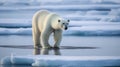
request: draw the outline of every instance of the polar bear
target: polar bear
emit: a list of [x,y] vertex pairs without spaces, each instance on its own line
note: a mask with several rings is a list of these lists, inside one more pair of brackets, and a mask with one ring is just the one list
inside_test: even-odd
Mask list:
[[49,37],[51,33],[53,33],[55,44],[54,42],[54,46],[55,48],[59,48],[59,47],[62,37],[62,30],[67,30],[68,28],[69,20],[65,20],[58,15],[54,13],[52,13],[46,10],[41,10],[37,12],[33,15],[32,24],[32,32],[34,44],[34,48],[41,48],[39,47],[46,48],[51,48],[50,44],[48,42]]

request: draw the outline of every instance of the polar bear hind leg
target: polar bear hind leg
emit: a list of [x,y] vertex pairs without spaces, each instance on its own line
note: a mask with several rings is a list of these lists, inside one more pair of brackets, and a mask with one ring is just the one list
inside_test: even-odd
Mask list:
[[40,33],[38,27],[36,27],[37,23],[36,17],[38,16],[34,16],[32,22],[32,32],[34,45],[34,48],[38,48],[41,47],[40,43],[40,39],[39,36],[40,38]]
[[40,40],[40,31],[39,33],[34,30],[32,30],[36,32],[33,32],[33,38],[34,44],[34,48],[40,48],[41,47]]
[[[39,28],[39,26],[38,26],[40,22],[42,24],[43,21],[42,21],[49,13],[47,10],[41,10],[35,13],[32,19],[32,35],[33,35],[34,48],[40,48],[41,47],[40,36],[41,35],[41,31],[40,31],[41,28]],[[41,19],[42,19],[42,20]],[[40,26],[41,27],[41,26]]]

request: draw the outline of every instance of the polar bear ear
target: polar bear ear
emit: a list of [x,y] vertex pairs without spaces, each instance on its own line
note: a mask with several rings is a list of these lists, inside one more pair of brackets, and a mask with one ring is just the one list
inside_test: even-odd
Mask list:
[[58,21],[59,22],[61,22],[60,18]]
[[70,20],[66,20],[69,22],[70,22]]

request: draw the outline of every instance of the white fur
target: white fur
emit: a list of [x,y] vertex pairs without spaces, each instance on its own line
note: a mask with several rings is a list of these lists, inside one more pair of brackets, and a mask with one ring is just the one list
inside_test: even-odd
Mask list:
[[41,46],[43,47],[41,48],[50,48],[51,47],[48,42],[49,37],[51,33],[54,33],[54,40],[55,42],[54,47],[59,47],[62,37],[62,31],[61,24],[59,24],[63,22],[58,22],[58,20],[62,20],[62,18],[56,14],[48,12],[47,10],[41,10],[43,11],[39,11],[34,14],[32,21],[32,31],[33,35],[34,47],[37,48]]

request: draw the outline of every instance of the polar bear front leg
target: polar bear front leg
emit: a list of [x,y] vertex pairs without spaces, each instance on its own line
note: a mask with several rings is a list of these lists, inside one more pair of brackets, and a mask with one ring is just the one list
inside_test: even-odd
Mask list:
[[51,47],[48,42],[49,37],[51,33],[51,31],[45,30],[46,31],[42,31],[41,34],[41,42],[42,48],[51,48]]
[[58,30],[54,31],[54,40],[55,42],[54,46],[55,48],[59,48],[60,43],[62,38],[62,30]]

